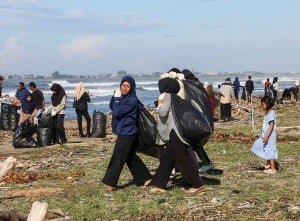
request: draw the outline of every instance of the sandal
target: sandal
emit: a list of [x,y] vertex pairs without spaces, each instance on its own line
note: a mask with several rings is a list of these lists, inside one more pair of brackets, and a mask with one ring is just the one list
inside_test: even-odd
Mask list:
[[266,170],[270,168],[270,165],[269,164],[265,164],[264,167],[265,171]]
[[265,169],[263,172],[267,174],[275,174],[276,173],[276,169],[274,169],[268,168],[270,169]]

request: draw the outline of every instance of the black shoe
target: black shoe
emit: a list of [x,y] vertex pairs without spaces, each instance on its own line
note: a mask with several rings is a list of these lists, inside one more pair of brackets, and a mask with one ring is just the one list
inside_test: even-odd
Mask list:
[[83,134],[82,134],[81,133],[80,138],[83,138],[87,136]]
[[89,133],[85,136],[87,137],[91,137],[91,134]]

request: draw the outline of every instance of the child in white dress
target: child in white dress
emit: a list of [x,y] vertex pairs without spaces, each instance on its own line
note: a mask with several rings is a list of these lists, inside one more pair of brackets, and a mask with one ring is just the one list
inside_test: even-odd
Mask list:
[[272,109],[275,103],[273,98],[268,96],[264,96],[261,100],[261,104],[263,109],[265,113],[262,132],[260,136],[255,142],[252,147],[251,150],[254,154],[266,160],[266,162],[264,166],[265,168],[263,172],[268,174],[272,174],[276,173],[275,162],[276,164],[276,159],[278,158],[278,154],[276,142],[276,118],[275,113]]

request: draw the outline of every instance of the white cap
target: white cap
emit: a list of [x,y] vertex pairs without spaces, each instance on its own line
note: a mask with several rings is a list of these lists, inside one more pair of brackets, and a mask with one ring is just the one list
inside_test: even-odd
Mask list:
[[299,80],[296,80],[295,83],[296,86],[300,85],[299,84]]

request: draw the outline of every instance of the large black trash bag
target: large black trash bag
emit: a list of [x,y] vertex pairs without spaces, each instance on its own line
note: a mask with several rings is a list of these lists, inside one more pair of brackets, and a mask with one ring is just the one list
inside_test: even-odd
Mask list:
[[181,135],[186,141],[188,144],[194,148],[203,147],[208,140],[210,136],[213,132],[213,128],[212,128],[210,123],[205,115],[201,110],[199,106],[195,101],[191,100],[184,100],[175,94],[171,94],[171,107],[174,118],[175,123],[178,130]]
[[213,131],[214,127],[214,121],[211,104],[207,93],[202,83],[197,79],[188,79],[183,81],[185,92],[186,100],[194,100],[199,106],[210,124],[210,126]]
[[105,114],[101,112],[94,110],[93,115],[93,124],[91,137],[98,138],[102,138],[106,136],[106,124],[107,118]]
[[10,130],[13,131],[18,127],[19,117],[19,115],[17,111],[18,111],[18,107],[17,107],[13,105],[11,105],[9,109],[10,109],[9,118],[9,122]]
[[138,123],[139,131],[138,148],[137,150],[149,156],[156,157],[157,157],[157,151],[158,145],[156,145],[156,140],[158,133],[157,127],[157,123],[153,116],[150,114],[148,110],[144,108],[143,104],[139,101],[138,114]]
[[9,130],[14,131],[18,125],[19,115],[17,112],[18,108],[15,106],[10,104],[2,103],[1,106],[0,125],[0,129],[3,130]]
[[38,116],[38,120],[37,135],[37,140],[38,146],[43,147],[51,145],[51,144],[53,140],[53,123],[52,118],[50,113],[48,114],[42,114]]
[[37,143],[36,142],[32,136],[36,131],[36,126],[32,124],[31,124],[27,121],[26,121],[22,123],[16,128],[13,138],[13,146],[16,148],[30,148],[37,147]]

